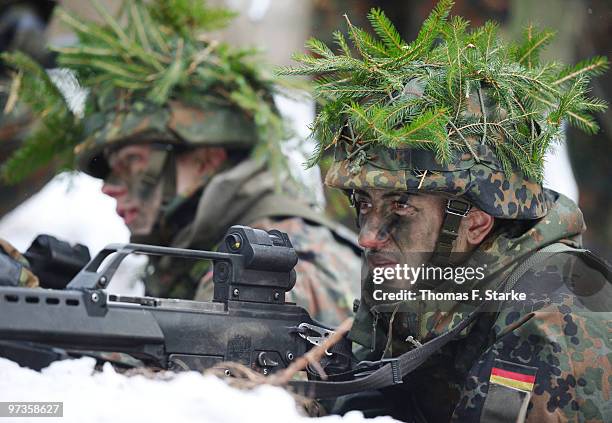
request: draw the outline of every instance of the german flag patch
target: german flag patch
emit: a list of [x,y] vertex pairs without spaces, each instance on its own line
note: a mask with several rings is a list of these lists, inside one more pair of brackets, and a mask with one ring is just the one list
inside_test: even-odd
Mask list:
[[534,387],[537,368],[495,359],[491,372],[489,382],[493,383],[522,391],[531,393]]

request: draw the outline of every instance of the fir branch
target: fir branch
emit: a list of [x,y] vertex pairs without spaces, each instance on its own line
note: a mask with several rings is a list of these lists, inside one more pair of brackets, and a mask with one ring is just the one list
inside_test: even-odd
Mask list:
[[175,52],[175,57],[173,62],[162,74],[158,82],[147,96],[152,102],[160,105],[166,102],[172,89],[180,82],[183,77],[183,73],[186,67],[185,61],[183,56],[184,52],[184,44],[183,39],[179,39],[177,45]]
[[600,75],[606,72],[610,66],[607,58],[602,56],[597,56],[592,58],[582,61],[572,67],[567,67],[558,75],[556,80],[551,84],[556,86],[584,75],[591,77]]
[[339,31],[334,31],[333,36],[334,39],[337,45],[340,47],[343,54],[348,57],[352,57],[351,51],[347,41],[344,35],[341,31],[337,30]]
[[540,53],[545,46],[551,42],[555,35],[555,32],[548,30],[539,31],[534,28],[533,25],[529,25],[525,30],[525,39],[522,44],[515,46],[513,54],[518,62],[519,64],[526,65],[527,68],[530,69],[539,64],[539,57]]
[[129,14],[131,23],[138,37],[139,42],[143,45],[145,51],[149,52],[153,51],[149,38],[145,29],[145,24],[144,17],[142,16],[144,7],[139,3],[132,3],[128,6],[129,8]]
[[209,6],[205,0],[153,0],[148,7],[152,17],[158,22],[169,27],[174,32],[178,33],[184,38],[192,37],[197,30],[214,30],[224,28],[238,14],[226,8]]
[[388,55],[392,56],[397,55],[402,53],[405,45],[399,33],[391,21],[387,17],[381,9],[375,8],[370,11],[368,17],[374,30],[383,42],[387,48]]
[[59,166],[65,167],[71,164],[73,157],[72,149],[76,142],[81,129],[80,124],[70,110],[63,95],[42,67],[31,58],[20,52],[10,54],[6,53],[1,54],[2,60],[19,71],[23,80],[19,87],[18,98],[26,104],[38,119],[37,123],[23,141],[22,146],[9,157],[0,167],[0,176],[6,182],[11,184],[16,183],[52,161],[57,161]]
[[98,0],[90,0],[97,12],[103,19],[116,35],[120,43],[122,43],[125,45],[132,45],[131,40],[127,36],[119,24],[104,7],[102,7]]
[[596,134],[600,129],[598,124],[592,116],[583,113],[575,112],[567,112],[567,118],[568,122],[573,126],[578,128],[588,134]]
[[388,54],[384,45],[379,41],[375,39],[365,31],[353,25],[346,14],[344,15],[349,29],[349,35],[354,45],[362,57],[367,62],[372,62],[374,57],[386,57]]
[[441,29],[447,18],[454,3],[454,0],[440,0],[421,27],[416,39],[405,48],[405,53],[398,57],[394,62],[390,63],[391,66],[398,66],[406,62],[414,59],[430,49],[435,40],[440,34]]
[[335,57],[335,55],[331,49],[323,42],[315,38],[310,38],[305,45],[310,51],[321,56],[325,58],[331,59]]

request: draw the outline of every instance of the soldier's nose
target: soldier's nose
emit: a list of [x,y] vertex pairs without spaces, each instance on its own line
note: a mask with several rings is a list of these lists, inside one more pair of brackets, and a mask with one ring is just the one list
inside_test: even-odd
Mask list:
[[387,243],[389,239],[388,235],[381,233],[381,231],[376,228],[371,229],[367,227],[363,227],[360,231],[359,235],[358,240],[359,245],[365,249],[376,250],[380,249]]
[[115,184],[107,181],[105,181],[101,189],[102,193],[103,193],[111,197],[116,198],[123,195],[127,192],[127,190],[125,186],[119,184]]

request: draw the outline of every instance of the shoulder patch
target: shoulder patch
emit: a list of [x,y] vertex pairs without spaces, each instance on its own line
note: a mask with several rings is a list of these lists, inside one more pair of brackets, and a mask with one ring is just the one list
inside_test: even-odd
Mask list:
[[531,392],[534,387],[537,368],[499,360],[495,360],[493,367],[492,366],[489,382],[526,392]]

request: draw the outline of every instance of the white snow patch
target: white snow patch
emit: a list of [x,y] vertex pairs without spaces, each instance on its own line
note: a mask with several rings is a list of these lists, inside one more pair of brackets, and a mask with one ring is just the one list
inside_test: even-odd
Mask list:
[[299,93],[288,92],[284,94],[275,95],[274,100],[281,114],[294,132],[293,137],[283,143],[281,148],[289,163],[289,169],[294,179],[301,183],[303,189],[302,193],[313,205],[321,210],[325,209],[325,198],[319,165],[305,169],[305,164],[315,150],[316,144],[314,140],[309,137],[310,131],[308,124],[314,120],[315,114],[315,104],[313,99],[308,97],[299,98]]
[[[129,231],[115,211],[116,201],[101,192],[102,181],[79,172],[59,174],[55,177],[36,194],[0,219],[0,237],[8,241],[20,251],[25,252],[38,234],[49,234],[72,244],[79,243],[88,246],[92,258],[107,244],[129,242]],[[109,291],[119,294],[130,295],[142,295],[145,289],[137,276],[146,261],[145,257],[129,256],[119,268],[109,287]]]
[[81,173],[64,173],[55,177],[37,193],[0,220],[0,236],[8,240],[20,251],[25,251],[38,234],[45,233],[55,236],[71,243],[81,243],[88,246],[93,255],[107,244],[113,242],[128,242],[129,232],[115,211],[115,200],[101,193],[102,181]]
[[579,196],[579,190],[574,175],[569,157],[569,153],[565,141],[552,150],[548,152],[545,157],[544,176],[544,186],[552,189],[566,196],[578,204]]
[[[204,376],[196,372],[177,373],[169,380],[148,379],[141,375],[127,376],[116,373],[110,364],[105,365],[102,372],[94,372],[95,359],[89,358],[55,362],[41,372],[19,367],[15,362],[0,358],[0,391],[2,401],[63,401],[63,418],[46,418],[45,421],[70,422],[114,423],[119,422],[145,423],[192,422],[204,423],[259,422],[271,423],[304,422],[311,419],[300,415],[291,396],[282,389],[270,386],[262,386],[250,391],[234,389],[221,380],[213,376]],[[360,412],[355,411],[343,416],[328,416],[316,420],[326,423],[343,422],[353,423],[367,421]],[[40,418],[22,418],[8,419],[2,418],[3,422],[39,422]],[[389,416],[367,420],[379,423],[394,422]]]

